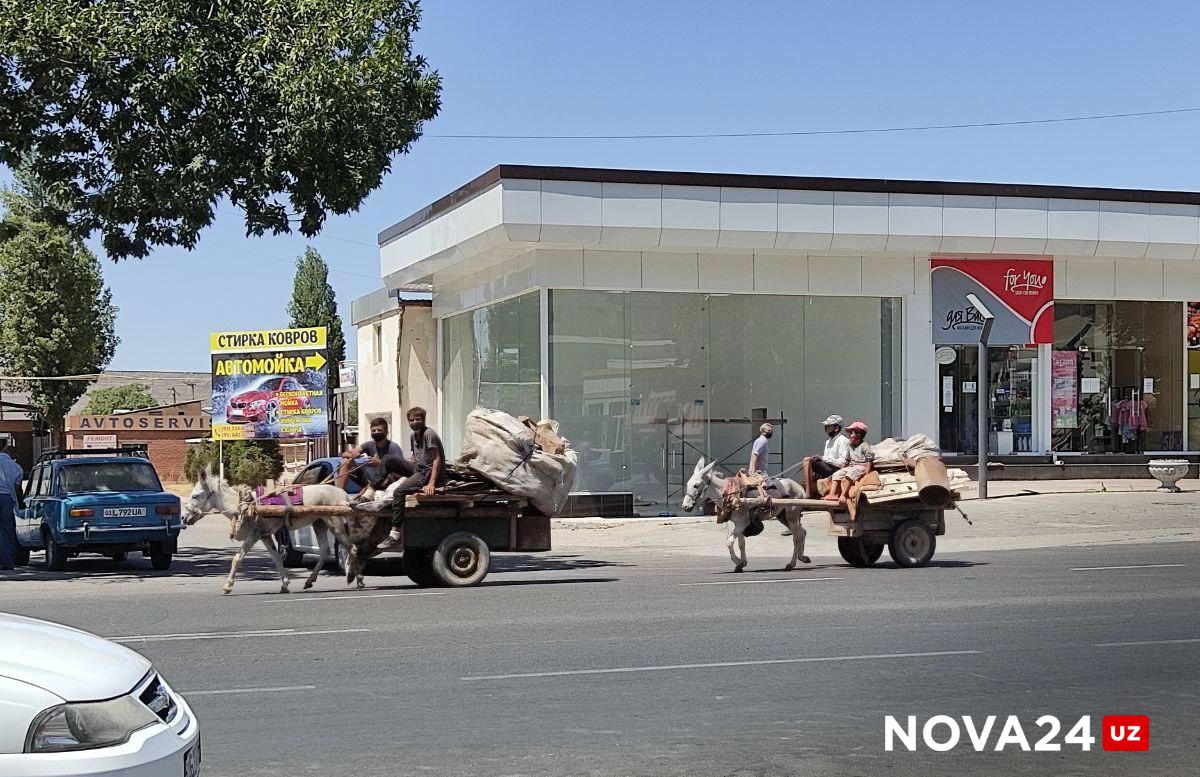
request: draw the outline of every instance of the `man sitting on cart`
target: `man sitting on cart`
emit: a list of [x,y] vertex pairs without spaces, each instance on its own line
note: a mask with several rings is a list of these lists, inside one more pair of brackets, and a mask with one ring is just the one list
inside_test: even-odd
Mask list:
[[410,494],[432,495],[437,485],[443,483],[446,477],[445,454],[442,442],[437,432],[426,426],[426,411],[420,407],[414,407],[408,411],[407,417],[411,431],[410,442],[411,461],[406,461],[403,457],[390,456],[383,459],[386,472],[402,474],[403,478],[398,486],[393,489],[392,512],[392,528],[387,539],[379,546],[379,550],[395,549],[402,545],[401,531],[405,516],[405,497]]
[[[376,417],[370,421],[371,439],[361,445],[344,451],[337,475],[336,485],[344,491],[349,480],[355,482],[364,492],[371,488],[385,489],[389,482],[389,476],[383,460],[388,457],[404,458],[401,446],[389,439],[389,423],[385,417]],[[360,465],[355,465],[355,459],[366,455],[367,461]]]

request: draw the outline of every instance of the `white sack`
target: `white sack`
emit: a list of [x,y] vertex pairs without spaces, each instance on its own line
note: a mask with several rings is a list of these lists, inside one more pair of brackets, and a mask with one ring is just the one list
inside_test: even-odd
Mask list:
[[924,434],[917,434],[909,438],[901,440],[886,438],[872,445],[875,455],[875,466],[881,466],[895,464],[906,464],[911,465],[923,458],[931,456],[940,457],[941,453],[937,445]]
[[[578,454],[567,445],[564,455],[555,455],[536,448],[533,431],[509,414],[484,408],[477,408],[468,415],[465,425],[464,442],[459,461],[506,492],[527,499],[544,514],[554,517],[564,506],[574,483]],[[546,425],[557,434],[558,426],[556,421],[541,421],[538,426]]]

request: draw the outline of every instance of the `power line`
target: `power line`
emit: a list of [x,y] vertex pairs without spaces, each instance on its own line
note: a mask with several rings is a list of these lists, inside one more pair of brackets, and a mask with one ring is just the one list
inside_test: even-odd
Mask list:
[[918,132],[924,131],[1038,125],[1171,115],[1200,112],[1200,107],[1181,108],[1147,111],[1083,115],[1018,120],[941,124],[811,130],[762,131],[715,133],[584,135],[453,134],[426,133],[421,137],[444,139],[529,140],[646,140],[701,139],[821,136],[885,133]]
[[[209,239],[204,239],[202,242],[219,247],[286,263],[294,267],[296,260],[277,256]],[[369,279],[375,281],[379,280],[378,276],[337,269],[333,268],[329,268],[329,273],[337,273],[350,276]]]
[[[325,238],[356,245],[363,246],[373,249],[377,249],[378,245],[374,243],[346,238],[330,234],[322,231],[313,239],[321,238]],[[220,212],[230,215],[236,216],[240,218],[244,216],[244,212],[239,212],[235,210],[220,208]]]

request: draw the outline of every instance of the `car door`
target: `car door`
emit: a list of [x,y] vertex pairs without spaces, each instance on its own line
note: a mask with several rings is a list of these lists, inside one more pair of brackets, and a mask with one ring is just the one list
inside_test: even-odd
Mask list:
[[[333,470],[328,463],[323,461],[317,461],[311,463],[301,471],[293,481],[293,485],[301,486],[325,483]],[[311,526],[306,526],[291,531],[291,542],[294,549],[303,552],[316,553],[318,549],[315,532]]]
[[40,525],[43,500],[40,495],[45,476],[47,465],[39,465],[34,467],[25,485],[26,492],[25,497],[26,506],[24,510],[18,510],[16,514],[16,526],[18,538],[21,544],[27,547],[40,547],[41,543]]

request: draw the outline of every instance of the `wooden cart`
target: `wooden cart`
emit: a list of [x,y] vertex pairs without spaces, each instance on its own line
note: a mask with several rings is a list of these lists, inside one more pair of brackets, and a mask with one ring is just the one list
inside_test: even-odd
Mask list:
[[[945,534],[945,509],[954,509],[953,500],[942,506],[930,506],[923,503],[917,493],[900,498],[890,497],[880,503],[872,503],[862,496],[854,519],[846,508],[820,499],[767,499],[747,498],[739,500],[737,504],[748,507],[764,507],[769,503],[776,507],[798,507],[806,511],[823,511],[829,514],[829,534],[838,537],[839,552],[846,561],[855,567],[866,567],[876,563],[886,545],[893,560],[901,567],[921,567],[929,563],[936,549],[936,537]],[[955,491],[951,497],[959,498]]]
[[[551,550],[551,519],[530,506],[527,500],[503,494],[436,494],[429,496],[410,496],[403,529],[403,559],[407,576],[420,587],[461,587],[478,585],[488,574],[492,552],[543,552]],[[296,506],[260,505],[255,508],[260,515],[282,517],[286,515],[318,514],[323,517],[361,516],[368,512],[349,506]],[[390,509],[382,513],[371,513],[382,521],[390,520]]]
[[438,495],[418,497],[418,505],[406,510],[403,532],[404,563],[407,576],[421,587],[443,586],[458,587],[477,585],[487,576],[492,552],[543,552],[551,550],[550,518],[531,508],[526,500],[509,496],[481,495]]

